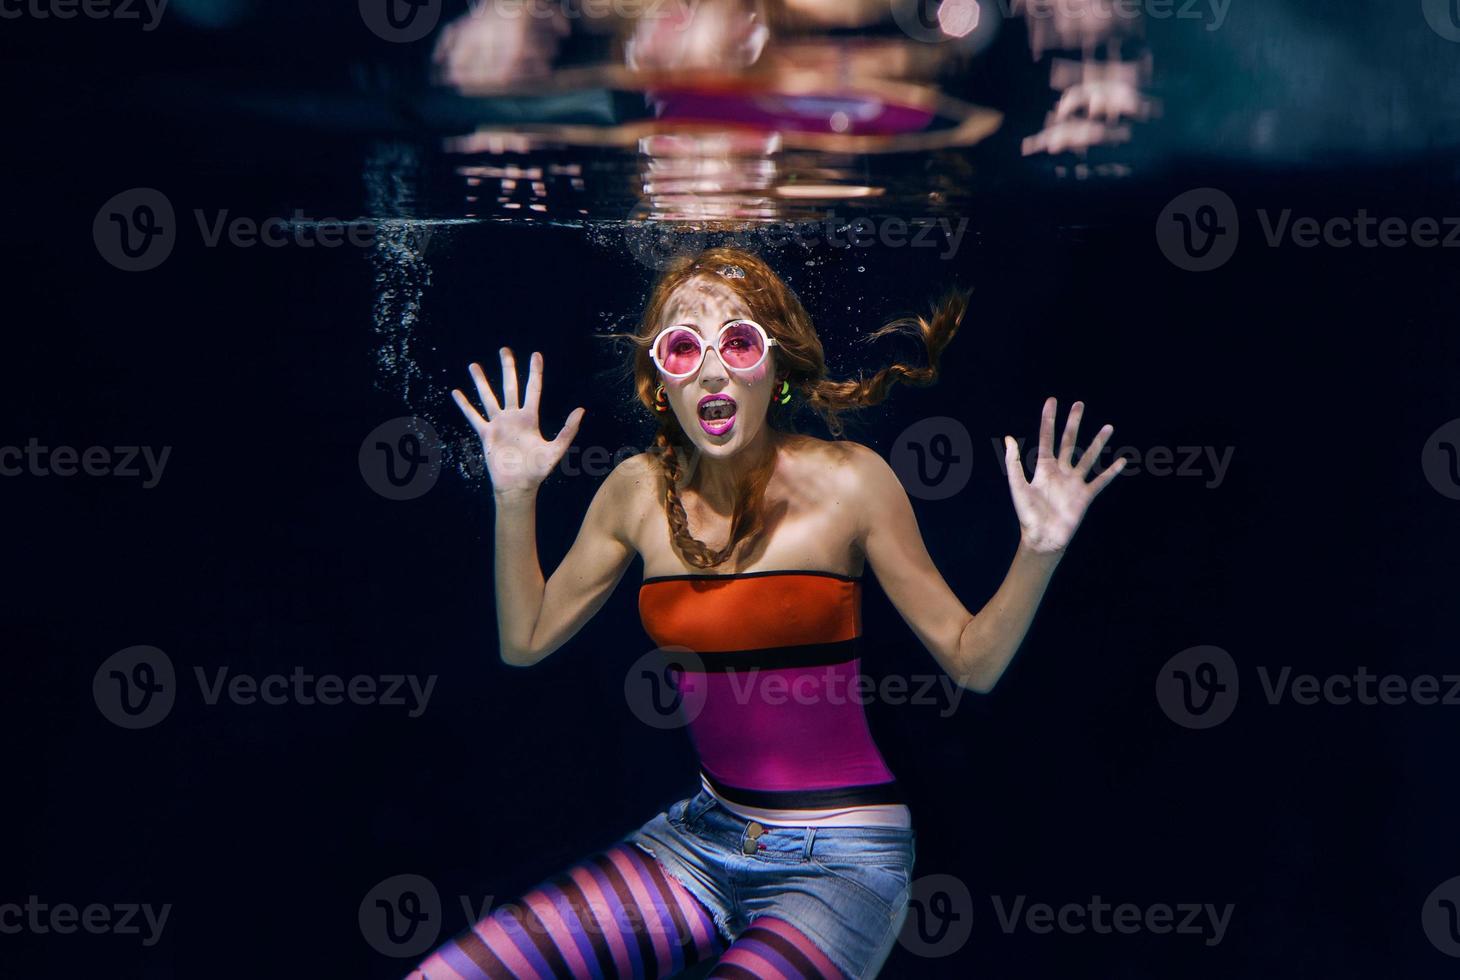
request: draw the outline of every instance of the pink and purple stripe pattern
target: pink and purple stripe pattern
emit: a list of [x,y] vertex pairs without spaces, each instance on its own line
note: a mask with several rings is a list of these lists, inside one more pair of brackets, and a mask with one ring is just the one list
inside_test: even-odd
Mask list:
[[782,918],[761,915],[726,949],[709,914],[698,901],[651,857],[631,845],[619,844],[536,887],[517,901],[500,908],[430,954],[406,980],[647,980],[672,976],[723,951],[708,980],[844,980],[844,975],[808,937]]
[[718,952],[724,946],[709,915],[700,904],[652,858],[631,845],[619,844],[531,890],[518,901],[505,905],[436,950],[409,976],[409,980],[540,980],[562,977],[602,980],[667,977]]

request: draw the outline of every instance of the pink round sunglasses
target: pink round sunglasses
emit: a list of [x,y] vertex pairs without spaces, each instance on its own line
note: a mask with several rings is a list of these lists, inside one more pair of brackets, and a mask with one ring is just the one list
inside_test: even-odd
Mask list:
[[[750,370],[759,366],[765,359],[771,346],[780,346],[761,325],[749,319],[735,319],[724,324],[717,335],[714,346],[723,364],[729,369]],[[655,338],[650,350],[652,359],[661,372],[670,377],[683,378],[695,374],[701,367],[706,346],[698,330],[687,324],[676,324],[665,328]]]

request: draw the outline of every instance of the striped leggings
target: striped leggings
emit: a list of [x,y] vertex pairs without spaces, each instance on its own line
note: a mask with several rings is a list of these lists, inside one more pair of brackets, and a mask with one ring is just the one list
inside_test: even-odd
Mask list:
[[547,980],[559,977],[581,980],[620,980],[667,977],[722,953],[708,977],[729,980],[843,980],[843,975],[807,937],[784,920],[761,915],[727,948],[702,905],[650,856],[633,846],[622,842],[537,886],[515,902],[503,906],[433,952],[409,975],[408,980]]

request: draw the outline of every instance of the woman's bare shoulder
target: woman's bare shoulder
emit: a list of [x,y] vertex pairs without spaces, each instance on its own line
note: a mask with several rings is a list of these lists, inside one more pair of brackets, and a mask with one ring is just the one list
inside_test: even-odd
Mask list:
[[598,493],[611,509],[615,523],[626,538],[636,538],[638,529],[659,498],[662,475],[662,465],[653,452],[641,452],[620,461],[603,481]]
[[850,440],[829,440],[798,434],[789,438],[785,444],[786,474],[804,486],[815,486],[819,491],[841,495],[855,494],[872,477],[887,466],[886,462],[872,447]]
[[787,436],[783,445],[783,451],[794,464],[820,468],[849,469],[865,464],[869,457],[881,458],[876,451],[861,443],[846,439],[829,440],[803,434],[792,434]]

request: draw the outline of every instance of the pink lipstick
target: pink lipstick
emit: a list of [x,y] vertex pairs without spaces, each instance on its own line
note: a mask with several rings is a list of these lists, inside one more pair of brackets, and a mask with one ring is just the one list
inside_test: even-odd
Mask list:
[[732,397],[722,394],[712,394],[702,397],[697,406],[698,417],[703,430],[713,436],[722,436],[728,434],[734,426],[737,405]]

